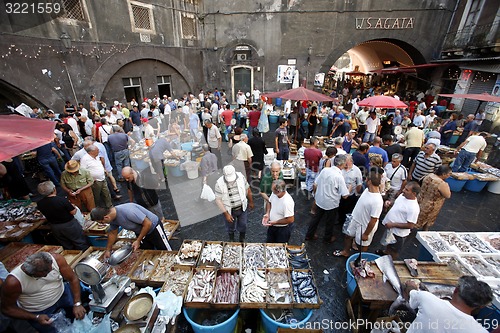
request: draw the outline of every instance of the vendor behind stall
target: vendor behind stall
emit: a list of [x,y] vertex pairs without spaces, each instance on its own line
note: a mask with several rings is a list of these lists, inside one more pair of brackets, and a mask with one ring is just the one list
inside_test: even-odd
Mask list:
[[[46,252],[38,252],[28,257],[23,264],[15,268],[7,277],[2,285],[1,308],[2,313],[13,318],[28,320],[31,325],[38,331],[42,333],[54,333],[59,332],[52,325],[51,314],[62,308],[66,308],[67,314],[70,308],[75,318],[82,319],[86,312],[81,302],[79,280],[62,255],[56,254],[50,254]],[[64,280],[69,281],[64,284]]]
[[93,209],[91,213],[92,220],[110,224],[106,249],[104,256],[106,259],[110,256],[112,247],[118,237],[118,231],[119,227],[135,232],[137,239],[131,244],[134,251],[140,248],[144,249],[171,250],[169,243],[162,224],[159,218],[154,214],[143,207],[135,203],[127,203],[108,208],[97,207]]

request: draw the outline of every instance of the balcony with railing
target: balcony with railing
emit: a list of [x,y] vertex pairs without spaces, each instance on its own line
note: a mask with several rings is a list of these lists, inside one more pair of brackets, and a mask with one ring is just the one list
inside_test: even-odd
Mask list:
[[500,20],[497,20],[489,24],[483,25],[477,25],[465,28],[461,30],[450,32],[446,34],[442,52],[457,51],[467,49],[478,49],[495,47],[500,45],[500,32],[498,28],[500,24]]

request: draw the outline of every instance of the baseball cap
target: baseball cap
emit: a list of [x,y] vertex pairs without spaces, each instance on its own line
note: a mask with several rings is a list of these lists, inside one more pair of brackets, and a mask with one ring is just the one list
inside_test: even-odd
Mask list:
[[141,118],[142,122],[148,122],[148,118],[142,118],[142,120]]
[[235,181],[237,177],[236,175],[236,171],[233,165],[228,165],[223,168],[223,173],[224,177],[227,182],[231,182]]

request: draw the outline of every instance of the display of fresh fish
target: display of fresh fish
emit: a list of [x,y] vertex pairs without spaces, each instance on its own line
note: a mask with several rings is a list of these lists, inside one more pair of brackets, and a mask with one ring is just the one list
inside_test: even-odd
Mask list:
[[311,271],[295,271],[295,270],[291,272],[292,288],[293,288],[294,300],[297,303],[304,303],[315,304],[319,302],[319,299],[317,293],[317,289],[314,283]]
[[155,269],[150,278],[151,281],[164,281],[170,270],[170,269],[174,264],[176,255],[172,253],[165,253],[157,259],[158,264],[157,265]]
[[201,269],[195,272],[188,286],[187,294],[185,300],[187,302],[210,302],[212,299],[212,294],[214,285],[215,275],[215,271],[213,270]]
[[232,268],[239,269],[240,267],[241,259],[242,245],[225,244],[223,252],[222,267],[225,268]]
[[265,272],[260,270],[254,269],[247,269],[242,273],[241,284],[240,301],[244,303],[261,303],[265,302],[266,295],[268,287],[268,284],[266,280]]
[[266,276],[267,278],[268,285],[267,302],[275,304],[287,304],[291,303],[293,295],[291,289],[289,281],[289,277],[286,271],[268,271]]
[[165,283],[161,291],[166,291],[170,290],[174,294],[177,296],[183,296],[184,293],[187,286],[188,281],[191,274],[191,270],[177,269],[171,269],[165,279]]
[[185,241],[182,245],[176,258],[176,263],[183,265],[194,265],[202,248],[202,241],[191,241],[187,242]]
[[398,294],[398,295],[402,295],[402,288],[401,284],[400,279],[395,268],[391,255],[386,255],[379,258],[375,259],[375,261],[378,267],[383,274],[383,278],[384,282],[389,281],[389,282]]
[[473,234],[463,234],[462,233],[461,238],[469,243],[469,245],[478,251],[484,253],[492,253],[492,250],[480,239],[475,235]]
[[421,282],[420,285],[420,289],[425,290],[429,292],[442,299],[451,299],[454,291],[457,287],[453,285],[425,282]]
[[239,301],[239,277],[237,273],[223,272],[216,278],[214,297],[214,303],[224,303],[237,304]]
[[223,249],[222,244],[218,243],[206,243],[201,253],[200,260],[200,264],[214,266],[219,266],[221,263],[222,259],[222,255]]
[[309,261],[310,261],[307,256],[306,251],[304,246],[300,247],[302,248],[296,249],[292,249],[288,247],[287,250],[288,254],[287,255],[290,266],[295,269],[306,269],[310,268],[309,265]]
[[265,254],[264,245],[260,244],[247,244],[244,249],[244,256],[243,269],[245,270],[250,269],[265,268]]
[[284,246],[266,246],[266,253],[267,267],[270,268],[288,268],[288,265],[287,254]]

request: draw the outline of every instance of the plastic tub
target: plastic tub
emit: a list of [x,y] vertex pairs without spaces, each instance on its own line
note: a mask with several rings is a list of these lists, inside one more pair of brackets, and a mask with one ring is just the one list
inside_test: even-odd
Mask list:
[[105,236],[87,236],[91,245],[95,247],[106,247],[107,243],[107,237]]
[[300,322],[298,318],[297,323],[289,324],[285,324],[275,321],[265,312],[273,310],[265,309],[260,309],[261,317],[261,321],[266,333],[276,333],[278,330],[278,328],[296,329],[302,326],[311,318],[313,311],[312,309],[294,309],[292,310],[297,316],[300,320]]
[[448,177],[445,181],[447,182],[449,186],[451,191],[456,192],[460,192],[463,188],[467,181],[468,180],[458,180],[452,177]]
[[276,98],[275,100],[275,104],[277,107],[281,107],[282,105],[282,98]]
[[181,170],[179,165],[174,167],[172,166],[168,166],[168,174],[174,177],[180,177],[184,175],[184,171]]
[[198,311],[208,311],[205,309],[196,309],[188,308],[190,309],[183,308],[183,313],[186,319],[191,325],[195,333],[204,333],[209,332],[220,333],[224,333],[233,332],[236,326],[239,312],[239,307],[231,317],[224,322],[216,325],[210,326],[204,326],[199,324],[195,322],[192,318],[196,318],[195,317]]
[[278,123],[279,116],[273,115],[269,115],[269,123],[273,123],[274,124]]
[[[467,180],[464,187],[467,190],[473,192],[481,192],[487,184],[489,182],[484,181],[476,180],[478,179],[474,179],[472,180]],[[469,172],[467,173],[474,174],[478,172],[476,172]]]
[[[356,259],[359,255],[359,253],[355,253],[348,258],[346,262],[347,282],[347,291],[350,298],[354,292],[356,288],[357,284],[356,280],[351,270],[350,263],[356,260]],[[380,256],[372,253],[362,252],[362,259],[367,259],[367,261],[372,261],[380,257]]]
[[187,143],[182,143],[181,146],[181,150],[188,151],[192,151],[193,142],[185,142]]
[[490,183],[487,188],[488,192],[496,194],[500,194],[500,181],[493,181],[495,182],[490,182]]

